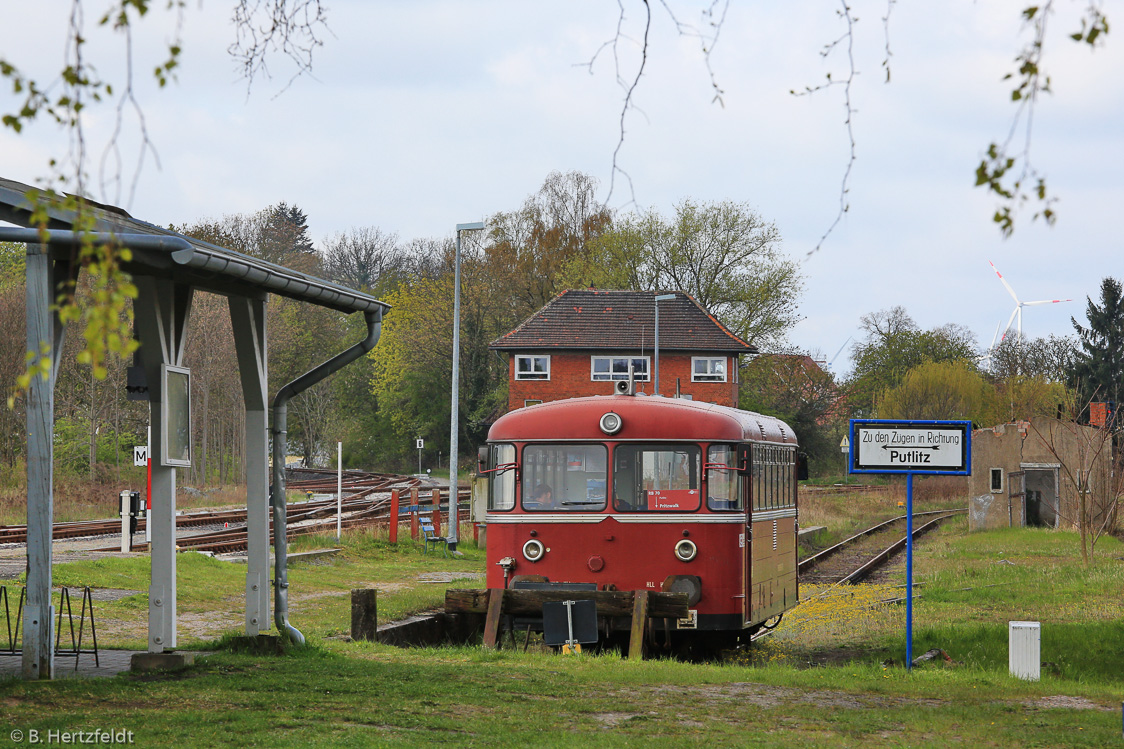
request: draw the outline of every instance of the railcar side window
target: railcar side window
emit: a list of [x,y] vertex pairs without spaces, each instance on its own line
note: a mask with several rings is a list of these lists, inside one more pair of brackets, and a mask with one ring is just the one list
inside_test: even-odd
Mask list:
[[763,484],[761,479],[763,471],[763,453],[759,447],[754,446],[752,450],[751,459],[751,467],[749,480],[751,486],[752,508],[755,512],[762,509],[763,495]]
[[677,445],[643,446],[621,444],[614,449],[614,472],[613,491],[614,509],[619,512],[646,511],[693,512],[700,508],[701,449],[695,445]]
[[777,449],[771,446],[768,450],[768,478],[769,486],[767,490],[767,495],[769,500],[768,509],[774,509],[778,506],[779,492],[778,481],[779,475],[777,463]]
[[794,476],[795,452],[794,448],[754,445],[750,480],[752,485],[753,501],[753,511],[763,511],[795,506],[795,497],[796,485]]
[[[515,480],[516,472],[514,468],[489,474],[488,510],[501,511],[514,509],[515,504]],[[495,468],[501,465],[514,465],[516,458],[515,446],[511,444],[492,444],[488,468]]]
[[736,468],[736,448],[731,445],[711,445],[708,450],[707,463],[711,465],[722,465],[728,468],[708,468],[707,473],[707,507],[712,510],[731,510],[740,511],[744,510],[744,504],[738,491],[739,477]]
[[604,445],[536,444],[523,447],[521,493],[523,509],[531,511],[552,512],[587,512],[604,510],[607,500],[607,449]]

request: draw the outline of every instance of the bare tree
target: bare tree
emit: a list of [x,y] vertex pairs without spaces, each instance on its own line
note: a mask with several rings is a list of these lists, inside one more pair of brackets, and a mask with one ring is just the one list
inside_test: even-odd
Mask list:
[[361,227],[337,234],[325,241],[322,246],[324,272],[329,279],[358,290],[375,290],[379,288],[388,288],[399,281],[406,270],[407,262],[405,252],[401,249],[398,234],[385,232],[376,227]]
[[[1078,424],[1075,416],[1080,412],[1075,404],[1070,402],[1068,418],[1032,420],[1030,426],[1060,467],[1061,479],[1059,489],[1062,499],[1059,503],[1059,520],[1079,530],[1083,563],[1087,566],[1093,565],[1095,546],[1101,538],[1115,529],[1124,488],[1121,459],[1113,450],[1113,434],[1110,424],[1095,426]],[[1068,494],[1071,502],[1063,501]]]
[[883,341],[905,331],[916,331],[919,327],[903,306],[898,305],[891,308],[865,314],[860,317],[860,326],[867,334],[868,341]]

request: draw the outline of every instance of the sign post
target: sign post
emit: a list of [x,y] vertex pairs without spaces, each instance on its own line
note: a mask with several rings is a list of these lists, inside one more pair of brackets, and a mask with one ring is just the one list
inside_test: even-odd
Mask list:
[[[150,453],[151,433],[151,426],[148,429],[148,442],[144,445],[138,445],[134,446],[134,466],[141,467],[145,467],[147,472],[146,487],[146,518],[151,517],[151,457]],[[145,542],[151,542],[151,527],[150,522],[146,519],[145,534]]]
[[424,448],[424,440],[421,438],[416,438],[416,447],[418,451],[418,474],[420,475],[422,472],[422,451]]
[[907,491],[906,506],[907,537],[906,542],[907,587],[906,594],[906,668],[911,671],[912,663],[913,475],[971,475],[971,421],[854,420],[850,422],[849,473],[905,474]]

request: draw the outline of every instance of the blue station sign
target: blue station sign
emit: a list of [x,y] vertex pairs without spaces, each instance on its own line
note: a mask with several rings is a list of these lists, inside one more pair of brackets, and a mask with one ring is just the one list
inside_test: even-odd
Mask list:
[[897,473],[969,475],[971,466],[971,422],[965,421],[851,420],[850,425],[850,473]]

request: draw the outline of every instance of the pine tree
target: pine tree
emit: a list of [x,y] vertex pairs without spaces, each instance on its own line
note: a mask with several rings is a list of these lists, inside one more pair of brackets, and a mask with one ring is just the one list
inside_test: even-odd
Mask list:
[[1089,326],[1084,327],[1071,317],[1072,322],[1081,343],[1072,372],[1072,382],[1078,389],[1079,403],[1086,404],[1092,402],[1112,402],[1119,409],[1124,391],[1124,298],[1120,281],[1107,277],[1102,281],[1100,307],[1088,298],[1087,315]]
[[291,206],[283,201],[274,206],[269,207],[257,215],[260,225],[257,252],[263,259],[303,271],[311,271],[309,258],[315,259],[314,247],[308,232],[307,215],[295,205]]

